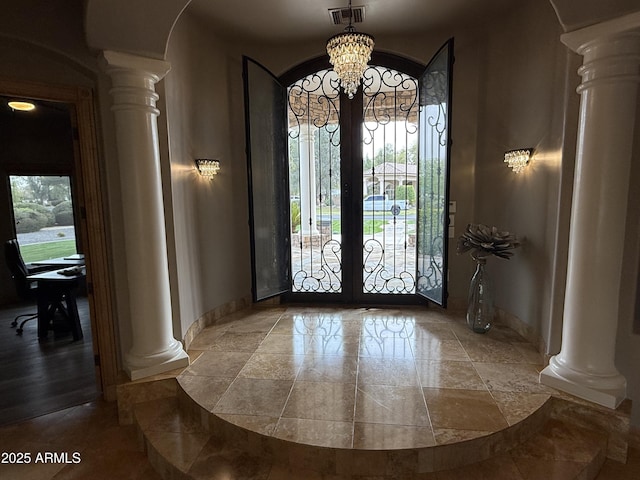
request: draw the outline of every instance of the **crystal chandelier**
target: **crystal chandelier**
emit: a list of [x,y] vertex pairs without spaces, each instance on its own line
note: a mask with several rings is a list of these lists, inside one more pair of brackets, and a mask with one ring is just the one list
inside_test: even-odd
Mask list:
[[359,85],[372,53],[374,46],[374,37],[368,34],[356,32],[352,24],[352,13],[351,0],[349,0],[349,24],[343,32],[332,37],[328,40],[326,48],[329,58],[334,70],[338,76],[344,91],[348,96],[349,99],[352,99]]

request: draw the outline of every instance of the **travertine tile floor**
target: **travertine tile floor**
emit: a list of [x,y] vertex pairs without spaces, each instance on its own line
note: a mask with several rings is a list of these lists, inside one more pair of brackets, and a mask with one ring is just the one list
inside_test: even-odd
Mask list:
[[[178,380],[208,402],[208,409],[255,430],[268,429],[275,435],[316,444],[333,441],[375,449],[385,445],[404,445],[414,441],[436,444],[476,435],[516,422],[548,394],[536,381],[540,365],[535,351],[512,331],[498,327],[485,337],[473,336],[460,321],[451,322],[444,313],[430,312],[429,319],[408,310],[324,310],[320,317],[317,310],[292,310],[278,309],[246,321],[246,312],[221,325],[204,330],[192,345],[197,360]],[[97,401],[0,429],[0,479],[106,479],[159,480],[138,444],[133,426],[119,426],[116,405]],[[632,447],[627,465],[607,460],[598,480],[627,480],[640,478],[640,452]],[[5,463],[9,453],[30,452],[30,464]],[[469,478],[478,478],[483,466],[502,462],[498,456],[469,471]],[[544,465],[545,460],[532,452],[530,466],[518,465],[518,469]],[[247,386],[253,383],[268,394],[268,402]],[[268,479],[288,478],[275,465]],[[520,405],[525,394],[537,399],[523,410]],[[465,407],[475,408],[477,401],[482,415],[461,413]],[[47,463],[34,461],[48,453],[58,456]],[[205,387],[196,387],[198,380],[206,380]]]
[[191,344],[192,356],[200,356],[177,378],[185,392],[205,409],[230,422],[254,431],[286,440],[320,446],[361,449],[388,449],[426,447],[487,435],[519,422],[541,406],[554,391],[538,383],[538,374],[543,365],[539,353],[519,335],[507,328],[496,326],[486,335],[475,334],[466,327],[459,316],[449,315],[440,310],[420,308],[384,309],[346,309],[289,307],[241,312],[225,323],[205,329]]
[[[0,479],[9,480],[161,480],[160,476],[154,471],[140,447],[133,426],[118,426],[116,403],[94,402],[40,417],[21,423],[0,428],[0,452],[29,452],[33,458],[31,464],[16,464],[0,463]],[[628,463],[624,465],[608,459],[596,480],[637,480],[640,476],[640,450],[630,448]],[[74,452],[80,453],[80,463],[34,463],[35,455],[46,452],[67,453],[72,461]],[[506,462],[505,473],[514,466],[502,457],[484,462],[479,471],[470,467],[468,479],[483,478],[490,480],[496,479],[478,476],[483,468],[488,469],[497,463]],[[285,480],[290,477],[279,468],[274,466],[268,480]],[[545,461],[535,457],[530,460],[543,468]],[[227,474],[219,478],[235,480]],[[547,479],[567,477],[548,475]],[[459,475],[457,480],[468,480]]]
[[[154,471],[140,445],[133,426],[119,426],[118,421],[117,404],[97,401],[0,428],[0,480],[77,480],[81,479],[102,480],[161,480],[160,476]],[[24,453],[29,453],[30,459],[25,458]],[[17,463],[18,457],[25,463]]]

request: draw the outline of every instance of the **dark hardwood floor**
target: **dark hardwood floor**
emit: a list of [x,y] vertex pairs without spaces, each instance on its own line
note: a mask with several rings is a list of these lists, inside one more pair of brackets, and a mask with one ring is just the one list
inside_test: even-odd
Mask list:
[[39,341],[37,337],[37,321],[33,320],[26,323],[22,336],[17,336],[15,328],[11,328],[11,323],[18,314],[35,312],[36,308],[34,304],[25,304],[0,307],[0,425],[5,425],[52,412],[94,400],[100,395],[96,382],[88,301],[81,296],[78,300],[78,306],[84,337],[81,341],[74,342],[71,334],[64,322],[54,321],[54,330],[50,332],[45,340]]

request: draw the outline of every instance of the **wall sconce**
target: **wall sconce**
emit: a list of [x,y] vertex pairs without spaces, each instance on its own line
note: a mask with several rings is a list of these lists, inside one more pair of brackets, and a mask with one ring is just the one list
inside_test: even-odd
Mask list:
[[525,169],[528,164],[533,153],[533,148],[527,148],[523,149],[511,150],[504,153],[504,162],[516,173],[518,173]]
[[217,175],[220,169],[220,164],[219,160],[205,159],[196,159],[195,162],[200,175],[206,178],[211,179],[216,175]]

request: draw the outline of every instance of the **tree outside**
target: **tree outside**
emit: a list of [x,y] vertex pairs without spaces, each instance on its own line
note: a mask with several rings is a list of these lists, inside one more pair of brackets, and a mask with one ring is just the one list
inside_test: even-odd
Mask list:
[[25,261],[29,262],[70,255],[76,253],[75,233],[70,178],[65,176],[25,175],[10,175],[10,183],[16,232],[22,255]]

